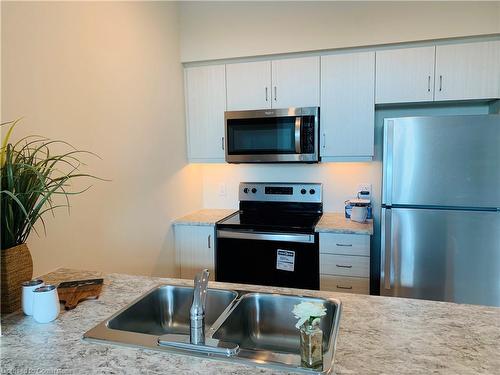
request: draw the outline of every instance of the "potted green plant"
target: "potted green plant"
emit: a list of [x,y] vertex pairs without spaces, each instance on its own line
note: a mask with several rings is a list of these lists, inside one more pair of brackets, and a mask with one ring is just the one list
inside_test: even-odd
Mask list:
[[[35,224],[40,224],[46,234],[46,229],[43,217],[48,213],[54,214],[55,210],[60,207],[65,207],[69,210],[69,196],[86,191],[91,186],[79,191],[68,191],[70,181],[76,178],[84,177],[97,178],[91,175],[80,172],[80,168],[83,164],[79,159],[82,153],[94,154],[76,149],[66,142],[48,139],[38,136],[28,136],[15,143],[8,142],[15,126],[19,123],[20,119],[0,124],[8,128],[0,149],[0,167],[1,189],[0,193],[1,229],[1,314],[8,313],[18,310],[21,304],[21,283],[30,280],[33,275],[33,265],[31,256],[26,242],[32,230],[38,233]],[[51,153],[54,146],[64,148],[63,152]],[[53,200],[58,194],[62,199]]]

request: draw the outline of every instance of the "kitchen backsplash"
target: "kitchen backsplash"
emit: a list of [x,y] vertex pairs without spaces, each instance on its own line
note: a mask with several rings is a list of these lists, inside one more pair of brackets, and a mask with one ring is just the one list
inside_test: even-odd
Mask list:
[[323,192],[324,210],[342,212],[344,208],[344,201],[354,197],[360,183],[369,183],[373,185],[373,196],[378,198],[380,189],[375,182],[381,180],[380,171],[376,161],[371,163],[331,163],[308,165],[249,165],[225,164],[203,165],[202,169],[203,177],[203,199],[205,208],[236,208],[238,204],[238,184],[243,181],[262,182],[318,182],[323,183]]

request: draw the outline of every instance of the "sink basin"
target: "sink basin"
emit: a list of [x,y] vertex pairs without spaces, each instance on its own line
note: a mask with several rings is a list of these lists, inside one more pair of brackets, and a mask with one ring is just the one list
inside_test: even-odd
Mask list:
[[[193,298],[193,288],[168,285],[157,287],[113,318],[109,320],[108,327],[117,330],[155,335],[161,335],[169,333],[182,334],[189,334],[190,322],[190,309]],[[205,314],[205,324],[207,331],[224,311],[238,296],[237,292],[226,290],[208,289]]]
[[[206,358],[215,358],[226,361],[244,363],[290,371],[320,374],[332,372],[336,341],[341,311],[341,302],[334,299],[325,299],[294,295],[284,295],[215,289],[208,289],[205,316],[205,343],[195,344],[190,343],[190,309],[193,297],[193,287],[162,285],[155,288],[84,334],[84,339],[88,340],[177,353]],[[299,331],[295,327],[296,320],[291,312],[296,304],[304,301],[319,302],[326,307],[327,315],[322,318],[320,325],[323,331],[323,364],[320,368],[312,369],[301,367]]]
[[327,315],[321,319],[320,326],[323,332],[323,343],[324,353],[328,350],[331,335],[335,320],[337,305],[326,300],[295,296],[252,293],[243,296],[239,302],[229,314],[227,318],[213,334],[213,338],[235,343],[239,345],[241,349],[258,350],[264,350],[282,353],[300,354],[300,337],[299,332],[295,325],[297,320],[291,312],[296,304],[306,301],[323,303],[327,310]]

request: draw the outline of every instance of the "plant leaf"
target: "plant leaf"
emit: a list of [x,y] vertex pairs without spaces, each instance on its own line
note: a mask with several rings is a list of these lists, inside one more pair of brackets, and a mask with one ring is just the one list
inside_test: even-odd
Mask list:
[[6,134],[2,143],[2,147],[0,153],[0,164],[3,168],[3,166],[5,162],[5,155],[8,142],[14,128],[20,121],[23,118],[19,118],[14,121],[1,124],[4,125],[8,124],[12,124]]

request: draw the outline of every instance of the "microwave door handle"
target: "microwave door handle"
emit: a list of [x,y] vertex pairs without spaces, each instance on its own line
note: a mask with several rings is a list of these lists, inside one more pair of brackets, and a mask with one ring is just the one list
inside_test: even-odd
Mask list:
[[301,152],[301,128],[302,118],[301,116],[297,116],[295,120],[295,150],[296,154],[300,154]]

